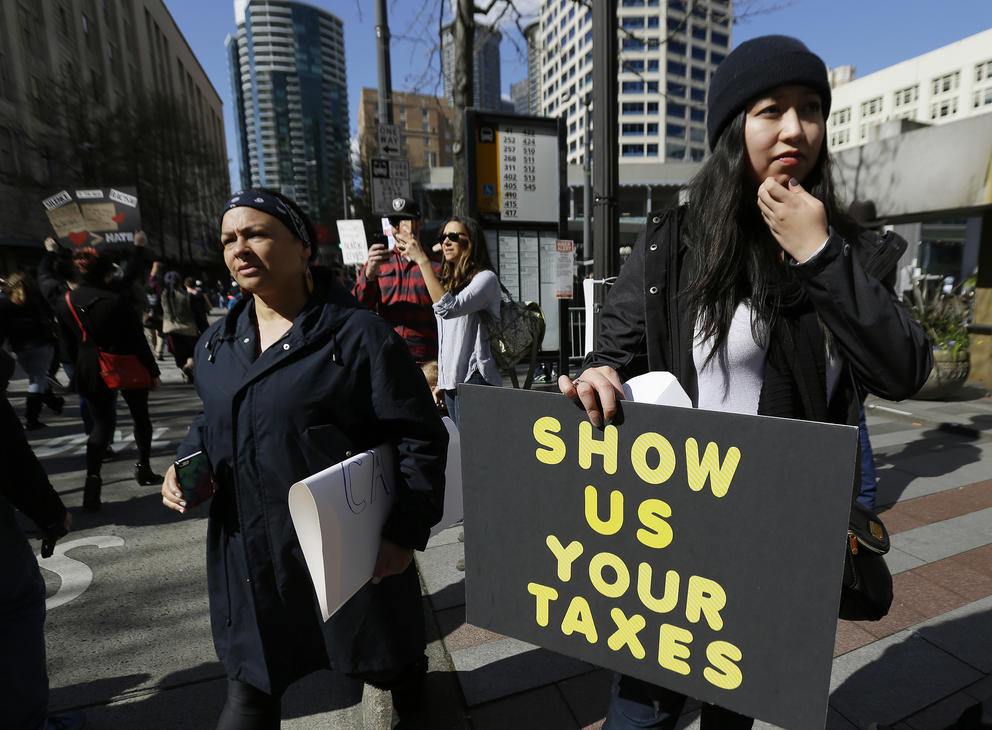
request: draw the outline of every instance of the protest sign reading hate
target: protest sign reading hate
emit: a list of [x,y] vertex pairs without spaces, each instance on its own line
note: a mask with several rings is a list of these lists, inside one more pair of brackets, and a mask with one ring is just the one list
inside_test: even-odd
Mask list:
[[825,720],[857,440],[857,428],[623,402],[621,416],[603,429],[593,428],[580,408],[560,395],[460,385],[463,450],[467,618],[470,623],[655,683],[700,699],[791,728],[822,727]]

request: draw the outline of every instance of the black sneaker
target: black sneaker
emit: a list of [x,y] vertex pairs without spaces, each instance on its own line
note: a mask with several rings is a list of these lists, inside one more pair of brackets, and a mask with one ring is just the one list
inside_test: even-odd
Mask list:
[[151,469],[150,465],[146,462],[138,462],[135,466],[134,478],[139,484],[147,486],[147,485],[162,484],[163,477],[154,473]]

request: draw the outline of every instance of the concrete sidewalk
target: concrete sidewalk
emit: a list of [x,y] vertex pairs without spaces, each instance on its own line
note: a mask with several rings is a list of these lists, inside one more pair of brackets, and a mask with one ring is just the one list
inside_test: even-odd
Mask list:
[[[879,473],[878,508],[891,534],[892,548],[886,559],[894,577],[895,600],[888,616],[880,622],[839,622],[836,637],[827,729],[850,730],[878,722],[901,728],[942,728],[952,723],[965,708],[992,695],[992,445],[992,398],[978,385],[968,385],[951,400],[890,402],[872,398],[865,405]],[[540,729],[600,728],[605,714],[611,676],[610,672],[465,623],[464,574],[454,567],[464,553],[456,528],[437,535],[416,559],[445,657],[457,678],[457,695],[432,700],[461,705],[463,725],[449,712],[446,727]],[[689,704],[678,727],[698,727],[698,705]],[[755,728],[775,727],[758,721]]]

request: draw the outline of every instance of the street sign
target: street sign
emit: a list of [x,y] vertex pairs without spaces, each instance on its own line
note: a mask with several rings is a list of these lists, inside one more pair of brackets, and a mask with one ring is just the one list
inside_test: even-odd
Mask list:
[[372,158],[370,162],[371,170],[373,212],[380,214],[386,214],[392,210],[391,201],[398,197],[411,197],[410,173],[409,164],[406,160],[392,160],[380,158]]
[[399,126],[390,124],[379,124],[377,127],[377,137],[379,153],[387,157],[399,157],[401,154],[401,148]]

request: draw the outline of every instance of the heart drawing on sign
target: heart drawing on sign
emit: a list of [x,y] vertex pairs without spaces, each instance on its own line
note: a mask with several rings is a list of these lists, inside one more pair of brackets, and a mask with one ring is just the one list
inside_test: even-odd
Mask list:
[[73,244],[77,247],[81,247],[88,239],[89,235],[86,231],[80,232],[69,232],[68,237]]
[[119,224],[123,222],[125,217],[124,212],[121,212],[111,217],[113,221]]

